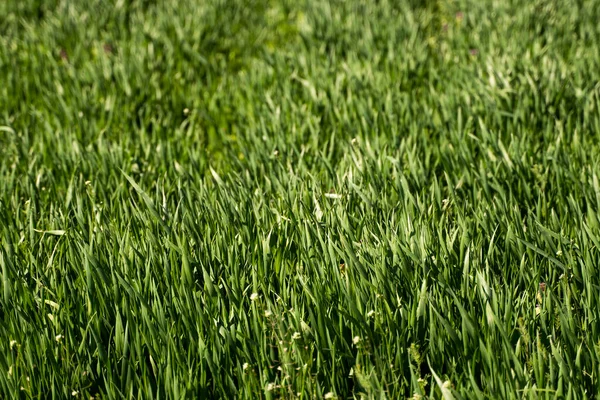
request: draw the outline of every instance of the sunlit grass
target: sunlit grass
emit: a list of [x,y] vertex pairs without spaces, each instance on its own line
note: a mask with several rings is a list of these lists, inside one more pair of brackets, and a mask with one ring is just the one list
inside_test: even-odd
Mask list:
[[600,203],[600,7],[596,1],[329,1],[261,1],[7,0],[0,7],[0,398],[420,398],[586,398],[599,391],[600,357],[599,291]]

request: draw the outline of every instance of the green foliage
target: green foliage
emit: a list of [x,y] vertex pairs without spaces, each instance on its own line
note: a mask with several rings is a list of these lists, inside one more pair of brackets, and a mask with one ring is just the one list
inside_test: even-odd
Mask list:
[[600,391],[600,339],[599,311],[600,210],[600,7],[598,1],[402,0],[362,1],[113,0],[7,0],[0,5],[0,397],[5,398],[453,398],[587,398]]

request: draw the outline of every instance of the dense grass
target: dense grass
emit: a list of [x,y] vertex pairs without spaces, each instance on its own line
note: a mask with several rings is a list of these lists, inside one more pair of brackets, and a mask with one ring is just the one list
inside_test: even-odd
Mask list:
[[595,0],[292,1],[174,0],[7,0],[0,5],[0,398],[353,398],[586,398],[600,391],[600,144],[600,4]]

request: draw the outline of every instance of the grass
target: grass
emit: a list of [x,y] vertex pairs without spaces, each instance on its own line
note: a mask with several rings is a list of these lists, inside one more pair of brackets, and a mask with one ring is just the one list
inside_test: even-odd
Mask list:
[[600,392],[600,145],[600,4],[593,0],[478,1],[472,0],[333,1],[137,0],[10,0],[0,3],[0,397],[7,398],[415,398],[588,398]]

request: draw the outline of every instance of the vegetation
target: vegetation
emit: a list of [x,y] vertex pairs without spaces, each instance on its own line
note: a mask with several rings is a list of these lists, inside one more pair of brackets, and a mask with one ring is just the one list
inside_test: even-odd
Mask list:
[[600,391],[600,23],[600,3],[594,0],[385,0],[365,2],[357,0],[207,0],[7,0],[0,5],[0,398],[422,398],[587,398]]

